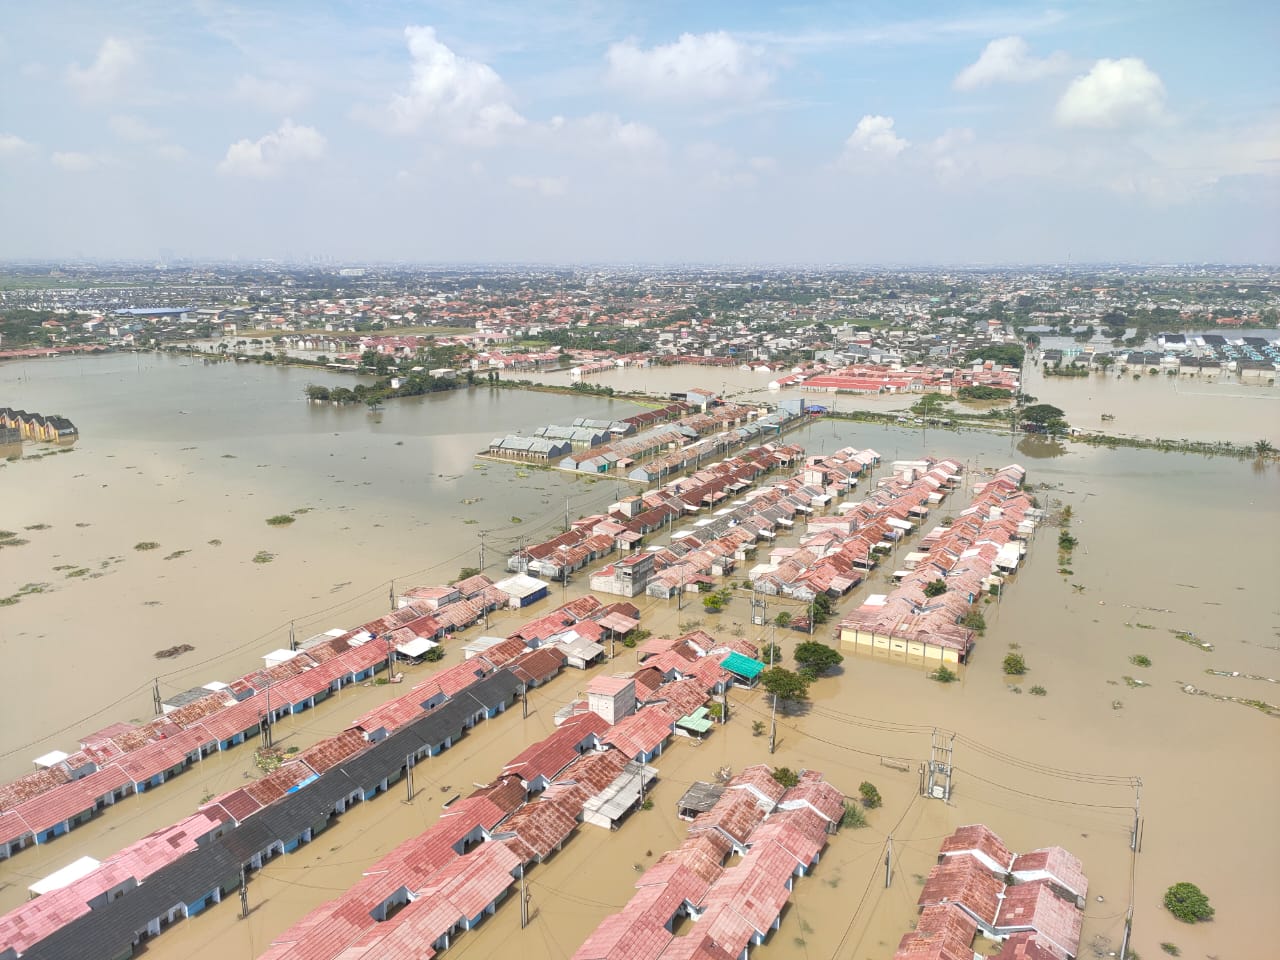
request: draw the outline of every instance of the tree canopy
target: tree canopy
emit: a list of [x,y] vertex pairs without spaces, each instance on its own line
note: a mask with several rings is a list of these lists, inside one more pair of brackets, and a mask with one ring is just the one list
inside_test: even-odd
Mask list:
[[810,680],[800,674],[781,667],[774,667],[761,672],[761,684],[764,689],[779,700],[797,702],[807,700]]
[[809,676],[816,677],[838,666],[843,660],[843,655],[836,650],[822,643],[815,641],[808,641],[797,644],[794,653],[794,657],[802,673]]

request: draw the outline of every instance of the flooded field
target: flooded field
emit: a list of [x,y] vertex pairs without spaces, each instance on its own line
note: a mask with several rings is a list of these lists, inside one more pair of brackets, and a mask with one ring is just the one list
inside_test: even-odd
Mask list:
[[[1081,956],[1117,947],[1130,888],[1129,838],[1139,777],[1144,840],[1134,883],[1136,950],[1150,958],[1169,940],[1190,957],[1255,958],[1280,884],[1265,866],[1280,849],[1273,799],[1280,789],[1276,720],[1249,706],[1183,693],[1185,683],[1215,694],[1280,702],[1279,685],[1244,676],[1280,677],[1280,609],[1273,586],[1279,528],[1276,468],[1171,454],[1034,446],[1002,436],[821,422],[791,436],[813,451],[853,444],[892,457],[952,455],[976,471],[1022,461],[1040,500],[1072,505],[1077,546],[1069,577],[1057,574],[1053,528],[1039,531],[1028,562],[999,603],[984,608],[988,629],[958,684],[930,682],[924,665],[847,655],[839,674],[819,681],[805,710],[780,717],[776,763],[819,770],[848,795],[870,779],[886,798],[866,829],[840,831],[812,876],[798,880],[782,926],[753,957],[887,958],[913,921],[915,900],[942,837],[958,824],[987,821],[1015,851],[1059,843],[1082,857],[1092,885]],[[491,576],[512,544],[557,530],[567,506],[573,516],[599,509],[616,496],[613,482],[586,483],[555,472],[473,465],[471,454],[495,435],[560,417],[618,415],[630,405],[602,400],[481,390],[392,403],[383,414],[309,407],[297,398],[312,372],[252,367],[181,368],[175,360],[120,356],[0,368],[10,404],[71,416],[83,435],[73,452],[0,468],[9,504],[3,524],[30,542],[0,551],[0,593],[37,581],[50,586],[0,610],[0,655],[12,681],[6,693],[0,776],[24,773],[32,757],[112,719],[150,716],[150,679],[161,672],[164,692],[241,674],[289,637],[366,620],[386,608],[388,585],[445,581],[476,561],[482,532]],[[155,958],[253,957],[300,916],[353,884],[364,866],[439,816],[441,797],[488,780],[529,741],[547,735],[555,708],[586,684],[572,671],[534,694],[528,719],[512,711],[471,732],[462,744],[418,768],[418,793],[411,804],[397,791],[354,809],[314,843],[269,865],[250,885],[250,919],[229,902],[163,934],[145,952]],[[654,809],[636,812],[615,834],[582,824],[561,853],[529,873],[534,922],[522,932],[513,902],[450,951],[473,960],[519,953],[537,960],[567,957],[602,918],[625,904],[641,869],[684,836],[674,803],[692,781],[769,758],[767,740],[751,730],[769,711],[760,691],[732,692],[731,719],[700,746],[678,741],[659,760]],[[27,884],[83,854],[104,855],[249,776],[250,756],[231,751],[49,845],[0,864],[0,910],[22,902]],[[692,626],[764,640],[741,596],[720,614],[642,598],[645,626],[658,634]],[[283,723],[280,733],[301,746],[338,730],[389,690],[369,687]],[[954,793],[949,803],[918,798],[918,772],[936,728],[956,732]],[[1218,909],[1215,923],[1189,929],[1159,907],[1163,889],[1181,879],[1200,884]],[[1002,676],[999,661],[1015,643],[1031,669],[1016,685]],[[176,661],[155,661],[153,651],[186,641],[197,649]],[[1271,423],[1270,402],[1246,403],[1248,425]],[[716,385],[698,369],[676,369],[680,384]],[[264,518],[303,509],[290,527],[270,528]],[[887,588],[879,577],[852,593],[846,604]],[[885,888],[883,856],[893,834],[893,880]],[[631,669],[633,654],[623,650],[608,670]],[[803,635],[777,631],[787,654]],[[968,498],[956,493],[941,512],[960,509]],[[1180,632],[1212,644],[1210,651],[1183,641]]]

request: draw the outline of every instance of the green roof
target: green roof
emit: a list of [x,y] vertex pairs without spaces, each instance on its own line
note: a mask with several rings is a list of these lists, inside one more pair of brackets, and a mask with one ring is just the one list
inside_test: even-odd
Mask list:
[[760,661],[736,652],[731,652],[721,661],[721,665],[730,672],[750,680],[755,680],[765,668],[764,664]]
[[708,708],[704,706],[678,721],[676,725],[702,733],[709,731],[713,726],[713,722],[710,718]]

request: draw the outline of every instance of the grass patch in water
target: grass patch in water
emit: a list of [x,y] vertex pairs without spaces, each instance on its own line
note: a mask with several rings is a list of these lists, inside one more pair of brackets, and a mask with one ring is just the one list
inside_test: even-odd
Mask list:
[[259,564],[264,564],[272,562],[275,558],[275,554],[265,550],[261,550],[256,553],[252,559],[252,562]]
[[266,523],[271,526],[286,526],[295,522],[296,518],[288,514],[278,514],[266,519]]
[[137,551],[148,551],[158,549],[160,545],[158,542],[150,541],[143,541],[135,544],[133,548]]

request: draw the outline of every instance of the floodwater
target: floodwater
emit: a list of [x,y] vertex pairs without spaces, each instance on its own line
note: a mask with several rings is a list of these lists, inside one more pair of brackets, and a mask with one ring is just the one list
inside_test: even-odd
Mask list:
[[[1186,682],[1216,694],[1280,702],[1276,683],[1205,673],[1206,669],[1280,678],[1280,611],[1272,588],[1280,534],[1275,467],[1173,454],[1067,446],[1064,453],[994,434],[892,428],[828,420],[790,435],[814,452],[850,444],[877,449],[886,459],[948,454],[975,471],[1023,461],[1039,499],[1072,505],[1077,546],[1068,577],[1057,573],[1054,529],[1039,531],[1027,562],[1000,602],[984,609],[989,626],[959,684],[929,682],[924,666],[848,654],[840,674],[820,680],[804,713],[780,717],[776,763],[820,770],[848,795],[870,779],[886,800],[866,830],[841,830],[812,876],[798,880],[781,927],[755,957],[887,958],[913,921],[915,899],[942,837],[958,824],[985,821],[1017,851],[1059,843],[1082,857],[1092,885],[1081,956],[1117,948],[1129,892],[1135,787],[1110,778],[1141,777],[1142,848],[1135,875],[1135,949],[1149,957],[1170,940],[1187,956],[1266,957],[1261,941],[1280,886],[1269,864],[1280,851],[1273,801],[1280,787],[1275,720],[1250,707],[1182,693]],[[83,434],[73,453],[3,467],[7,529],[50,523],[0,554],[0,587],[6,595],[29,581],[49,582],[51,589],[0,610],[0,651],[11,676],[2,731],[6,777],[25,771],[32,757],[112,719],[149,716],[149,678],[164,670],[163,691],[241,674],[286,640],[291,617],[300,637],[379,614],[392,576],[405,585],[453,578],[459,566],[476,564],[479,531],[487,531],[489,573],[499,571],[499,547],[558,529],[565,509],[584,514],[614,499],[614,484],[495,465],[473,470],[471,457],[493,434],[573,415],[617,415],[629,405],[585,398],[477,390],[390,404],[380,419],[357,409],[309,408],[297,398],[312,372],[226,365],[186,369],[166,358],[111,356],[0,368],[12,405],[71,416]],[[409,804],[394,792],[353,810],[313,844],[268,866],[251,884],[249,921],[229,902],[167,932],[146,950],[158,958],[252,957],[305,912],[351,886],[364,866],[438,817],[441,797],[488,780],[528,742],[549,732],[553,710],[586,684],[572,671],[534,694],[529,718],[507,712],[418,770],[418,796]],[[659,760],[654,809],[638,812],[615,834],[582,824],[559,855],[528,873],[535,920],[522,932],[512,901],[452,950],[470,960],[520,954],[548,960],[567,957],[602,918],[627,903],[637,872],[684,836],[674,803],[690,782],[770,757],[750,725],[769,711],[759,691],[731,693],[731,719],[700,746],[678,741]],[[22,902],[27,884],[85,853],[101,856],[194,809],[203,795],[228,789],[249,773],[249,753],[230,752],[55,842],[0,865],[0,910]],[[642,599],[646,627],[662,634],[692,625],[757,638],[744,597],[713,617],[694,605]],[[283,723],[300,747],[336,730],[389,690],[364,688]],[[932,727],[956,732],[951,802],[918,799],[918,763],[928,758]],[[1161,891],[1181,879],[1200,884],[1219,911],[1213,924],[1191,929],[1160,908]],[[1031,667],[1016,693],[999,669],[1012,643]],[[197,649],[176,661],[154,661],[152,651],[184,641]],[[266,516],[310,506],[289,528],[267,527]],[[51,568],[68,562],[105,574],[68,579]],[[1215,646],[1210,653],[1181,641],[1171,630],[1188,631]],[[892,883],[883,884],[887,835],[893,834]],[[848,603],[887,588],[880,579],[858,588]],[[250,561],[258,549],[277,554],[269,565]],[[680,368],[683,384],[714,384]],[[786,653],[802,635],[779,631]],[[630,668],[632,653],[621,651],[613,670]],[[66,734],[40,738],[34,731],[67,726]],[[144,539],[162,543],[155,551],[133,550]],[[957,493],[940,514],[964,506]]]
[[[1228,373],[1215,377],[1143,375],[1135,381],[1133,372],[1096,373],[1084,378],[1045,377],[1039,366],[1026,365],[1024,390],[1041,401],[1062,408],[1070,425],[1091,431],[1129,437],[1206,441],[1222,440],[1245,445],[1264,438],[1280,445],[1280,388],[1264,379],[1244,379]],[[667,394],[699,386],[741,400],[777,401],[799,397],[838,411],[866,410],[887,413],[905,411],[919,398],[914,395],[859,395],[804,392],[792,387],[770,392],[767,384],[781,374],[744,371],[736,367],[681,366],[623,369],[590,374],[583,381],[590,386],[612,387],[619,391],[645,390]],[[570,383],[568,371],[514,372],[509,377],[566,386]],[[956,404],[956,409],[980,411],[988,409],[990,404]],[[1103,413],[1115,418],[1103,422]]]

